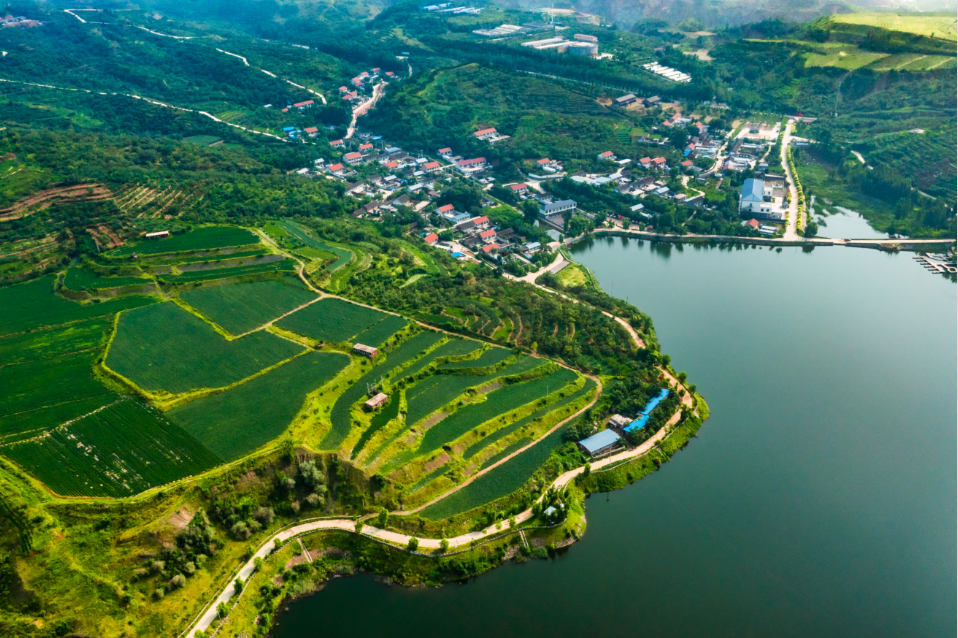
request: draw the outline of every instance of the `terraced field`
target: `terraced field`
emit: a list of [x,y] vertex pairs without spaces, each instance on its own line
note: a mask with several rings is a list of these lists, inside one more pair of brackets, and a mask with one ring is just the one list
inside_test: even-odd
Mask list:
[[67,272],[64,281],[66,288],[76,291],[106,289],[132,285],[152,283],[152,279],[132,277],[114,277],[102,276],[90,270],[80,267],[72,267]]
[[64,299],[53,292],[54,276],[45,276],[27,283],[0,289],[0,335],[4,335],[113,314],[120,311],[155,303],[155,298],[144,296],[127,296],[96,304],[82,304]]
[[296,271],[296,262],[290,259],[283,259],[259,264],[239,265],[221,268],[186,272],[176,275],[164,275],[160,279],[163,283],[174,284],[182,284],[253,275],[265,275],[271,273],[292,273]]
[[199,474],[223,462],[181,428],[171,423],[160,414],[131,399],[113,402],[102,410],[32,440],[0,447],[0,453],[18,464],[60,494],[70,496],[94,496],[125,497],[187,476]]
[[210,226],[197,229],[186,233],[173,235],[168,238],[156,240],[146,240],[125,245],[115,250],[112,256],[128,256],[135,252],[139,255],[152,255],[201,250],[211,250],[229,247],[259,244],[259,237],[249,230],[235,227],[217,226]]
[[334,256],[335,260],[325,266],[324,269],[330,272],[335,272],[344,266],[352,260],[354,256],[352,252],[344,248],[341,248],[315,238],[307,229],[296,223],[288,220],[283,220],[275,224],[275,227],[287,233],[291,237],[303,243],[306,247],[320,250],[325,252]]
[[106,360],[107,367],[148,391],[162,391],[174,394],[205,388],[224,387],[242,380],[295,355],[304,350],[301,346],[267,332],[256,332],[233,341],[227,341],[208,324],[172,302],[168,302],[124,313],[119,319],[116,332]]
[[873,26],[892,31],[896,31],[948,40],[958,40],[958,22],[954,15],[943,16],[904,15],[893,13],[854,13],[833,15],[829,19],[833,22],[865,26]]
[[[444,335],[431,331],[424,331],[413,336],[402,343],[394,350],[379,357],[373,368],[346,390],[337,400],[333,406],[330,417],[331,428],[320,444],[320,448],[326,450],[337,450],[350,432],[352,420],[350,414],[352,406],[366,394],[366,384],[378,380],[382,377],[388,377],[389,373],[419,356],[440,340]],[[362,447],[364,442],[362,439],[353,452],[354,457]]]
[[308,290],[299,280],[288,277],[283,279],[221,286],[185,292],[180,295],[184,301],[233,335],[245,334],[317,298],[316,294]]
[[307,395],[323,386],[347,366],[349,359],[346,355],[338,353],[309,352],[265,374],[221,393],[202,398],[173,409],[166,413],[170,420],[182,427],[222,459],[229,461],[242,457],[281,435],[302,408]]

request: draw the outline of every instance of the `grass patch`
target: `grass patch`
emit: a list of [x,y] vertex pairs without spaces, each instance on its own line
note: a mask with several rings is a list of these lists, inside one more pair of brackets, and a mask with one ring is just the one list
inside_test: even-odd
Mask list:
[[276,280],[221,286],[186,292],[180,296],[183,300],[232,334],[236,335],[248,332],[315,299],[316,295],[305,288],[299,280],[288,277],[281,281]]
[[154,303],[156,299],[146,296],[128,296],[101,303],[81,304],[58,297],[54,292],[54,276],[46,276],[27,283],[0,289],[0,335],[4,335],[86,319],[108,315],[121,311]]
[[324,299],[281,320],[276,324],[281,328],[319,341],[336,343],[345,342],[389,316],[380,311],[339,299]]
[[0,453],[16,462],[56,492],[68,496],[95,496],[124,497],[192,475],[198,474],[220,464],[221,460],[180,427],[169,422],[160,414],[132,400],[124,400],[33,440],[14,444],[0,449]]
[[270,372],[221,393],[199,399],[170,410],[168,418],[181,426],[220,458],[229,461],[240,458],[281,435],[303,406],[307,394],[326,384],[348,364],[349,357],[340,353],[310,352],[291,361]]
[[164,391],[175,394],[205,388],[217,388],[230,385],[293,356],[303,350],[301,346],[264,331],[254,333],[233,341],[227,341],[208,324],[172,302],[167,302],[125,313],[119,318],[116,332],[106,360],[108,367],[148,391]]
[[200,250],[209,250],[229,247],[251,245],[260,243],[259,237],[249,230],[242,228],[222,226],[210,226],[196,229],[186,233],[172,235],[168,238],[156,240],[145,240],[124,245],[111,253],[112,256],[128,256],[135,252],[139,255],[150,255]]

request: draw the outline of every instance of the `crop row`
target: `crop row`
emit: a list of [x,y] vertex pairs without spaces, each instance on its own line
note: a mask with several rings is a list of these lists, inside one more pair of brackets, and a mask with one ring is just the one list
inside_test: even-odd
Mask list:
[[95,318],[86,321],[0,338],[0,360],[5,365],[56,358],[64,355],[94,348],[98,346],[112,323],[109,318]]

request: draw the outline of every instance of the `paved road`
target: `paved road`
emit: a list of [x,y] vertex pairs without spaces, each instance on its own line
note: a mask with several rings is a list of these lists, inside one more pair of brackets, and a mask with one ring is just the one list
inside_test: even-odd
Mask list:
[[797,232],[798,203],[798,193],[795,183],[795,177],[790,170],[787,159],[787,150],[791,140],[791,135],[794,125],[794,120],[789,118],[783,137],[781,149],[781,164],[787,180],[790,196],[790,201],[788,210],[789,220],[784,235],[782,239],[786,241],[800,241],[803,239]]

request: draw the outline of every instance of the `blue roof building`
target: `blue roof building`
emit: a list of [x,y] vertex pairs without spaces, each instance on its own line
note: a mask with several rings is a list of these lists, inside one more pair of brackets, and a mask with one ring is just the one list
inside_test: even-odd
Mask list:
[[580,441],[579,445],[585,452],[591,456],[595,456],[600,455],[612,450],[618,444],[621,439],[619,435],[610,430],[604,430],[598,433]]
[[639,413],[638,418],[622,430],[629,432],[645,427],[652,412],[669,394],[669,389],[662,389],[658,395],[650,400],[643,411]]

